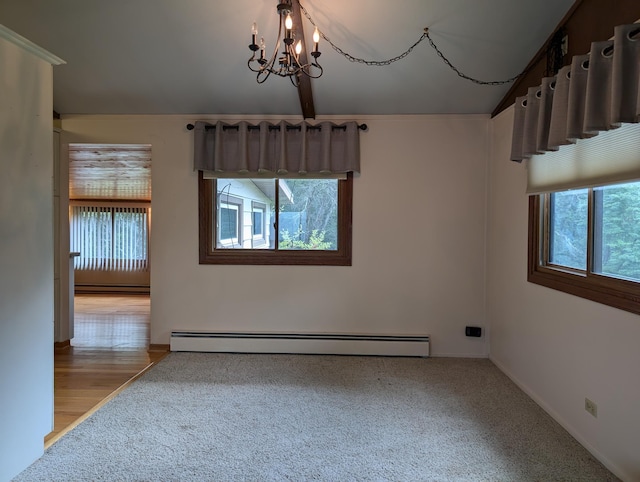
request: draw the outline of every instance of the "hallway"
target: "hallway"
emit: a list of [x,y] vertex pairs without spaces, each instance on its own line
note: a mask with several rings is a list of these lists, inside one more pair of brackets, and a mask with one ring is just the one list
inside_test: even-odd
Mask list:
[[111,350],[145,349],[149,346],[150,328],[150,296],[144,295],[98,294],[100,295],[76,294],[74,300],[74,337],[70,344],[76,348]]
[[54,430],[45,439],[45,447],[50,446],[59,438],[89,416],[143,372],[166,355],[166,351],[149,351],[150,296],[146,295],[83,295],[75,296],[75,335],[70,347],[56,350],[54,356]]

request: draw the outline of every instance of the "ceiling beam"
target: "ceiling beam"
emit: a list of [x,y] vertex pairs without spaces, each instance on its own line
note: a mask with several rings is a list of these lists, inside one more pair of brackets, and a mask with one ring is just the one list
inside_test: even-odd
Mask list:
[[[299,74],[298,81],[299,81],[298,92],[302,113],[304,119],[315,119],[315,109],[311,84],[311,78],[304,74]],[[308,63],[307,51],[303,27],[300,5],[298,0],[292,0],[292,13],[293,29],[296,34],[296,39],[300,40],[302,45],[302,50],[299,59],[300,63],[304,65]]]

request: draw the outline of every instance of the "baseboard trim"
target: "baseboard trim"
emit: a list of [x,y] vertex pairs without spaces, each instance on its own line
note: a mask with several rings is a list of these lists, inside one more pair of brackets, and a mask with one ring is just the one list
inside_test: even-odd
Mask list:
[[302,332],[298,333],[280,332],[217,332],[194,330],[173,330],[171,334],[170,345],[172,351],[215,352],[228,353],[313,354],[379,356],[410,356],[429,357],[429,335],[358,334],[354,333],[320,333]]
[[632,477],[627,474],[595,448],[577,432],[573,426],[571,425],[534,392],[529,386],[525,384],[501,363],[489,354],[489,360],[512,381],[522,390],[552,418],[559,424],[591,454],[616,476],[622,480],[632,480]]
[[65,350],[70,348],[71,346],[70,340],[64,340],[66,341],[58,342],[54,342],[54,350],[57,351]]
[[435,353],[430,353],[430,357],[439,358],[458,358],[479,359],[486,359],[490,357],[487,354],[479,353]]
[[170,350],[170,345],[168,344],[150,344],[148,350],[150,352],[169,352]]
[[137,294],[150,295],[150,286],[134,286],[124,285],[120,286],[116,285],[75,285],[74,292],[76,294]]

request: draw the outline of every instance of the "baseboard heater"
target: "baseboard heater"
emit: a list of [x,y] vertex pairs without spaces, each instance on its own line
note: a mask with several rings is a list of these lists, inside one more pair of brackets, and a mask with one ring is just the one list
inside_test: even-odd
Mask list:
[[176,330],[171,332],[170,347],[171,351],[244,353],[329,354],[429,357],[429,335],[385,335],[306,333],[213,332]]

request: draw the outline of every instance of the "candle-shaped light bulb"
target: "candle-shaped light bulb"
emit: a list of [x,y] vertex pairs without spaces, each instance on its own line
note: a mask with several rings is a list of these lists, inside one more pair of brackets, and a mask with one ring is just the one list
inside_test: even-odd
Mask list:
[[260,59],[264,59],[265,55],[266,48],[264,39],[262,36],[260,43]]
[[302,46],[301,41],[298,41],[295,48],[296,55],[300,55],[300,54],[302,50]]
[[313,34],[314,47],[314,51],[317,52],[318,52],[319,41],[320,37],[319,32],[317,27],[316,27]]
[[293,25],[293,24],[290,13],[289,15],[288,13],[285,22],[285,26],[287,30],[291,30]]
[[256,43],[256,37],[258,32],[257,28],[257,24],[254,22],[252,25],[251,31],[252,33],[252,45],[255,45]]

